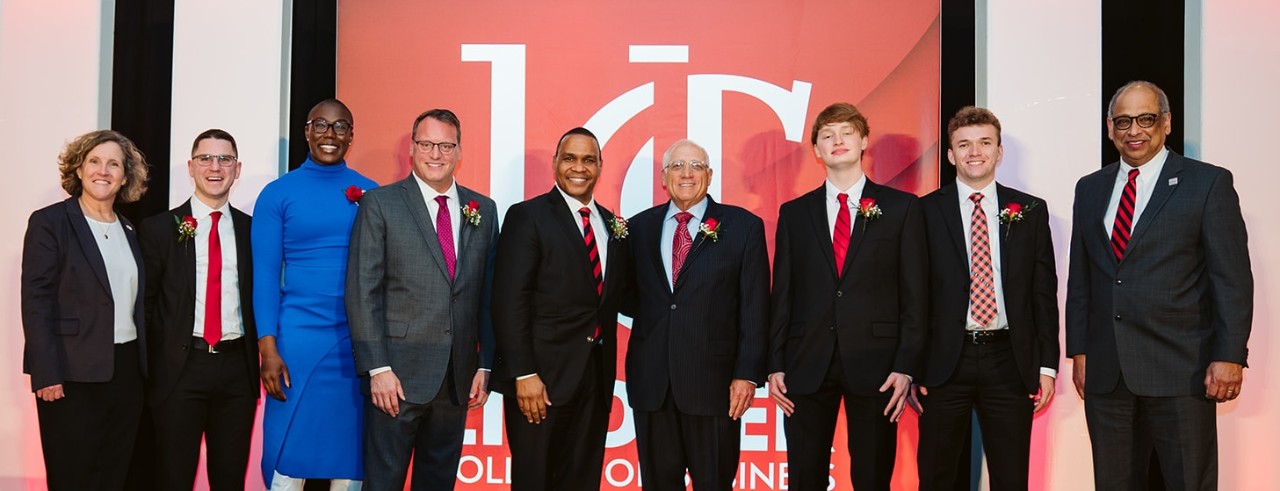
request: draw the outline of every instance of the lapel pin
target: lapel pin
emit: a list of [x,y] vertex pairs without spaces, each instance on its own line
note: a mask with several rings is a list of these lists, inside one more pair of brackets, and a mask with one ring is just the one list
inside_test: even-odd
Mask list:
[[1176,186],[1178,183],[1178,179],[1177,177],[1173,177],[1168,180],[1168,186]]

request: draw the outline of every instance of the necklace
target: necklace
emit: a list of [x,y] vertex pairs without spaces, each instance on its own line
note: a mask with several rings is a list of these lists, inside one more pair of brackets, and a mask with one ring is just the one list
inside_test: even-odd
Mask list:
[[96,220],[92,220],[90,221],[96,225],[102,225],[102,232],[103,238],[109,240],[109,233],[111,226],[112,228],[112,223],[107,223],[99,222]]

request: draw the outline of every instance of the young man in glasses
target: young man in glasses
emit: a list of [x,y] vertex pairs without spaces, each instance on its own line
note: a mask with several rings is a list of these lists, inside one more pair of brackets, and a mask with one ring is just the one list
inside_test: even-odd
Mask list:
[[180,206],[141,222],[138,235],[146,270],[146,323],[152,364],[147,396],[156,436],[156,485],[158,489],[189,489],[195,482],[202,438],[207,443],[207,473],[210,489],[243,489],[259,388],[257,334],[252,306],[252,258],[249,216],[228,203],[231,189],[241,170],[235,138],[224,130],[210,129],[195,137],[187,170],[194,181],[194,195]]

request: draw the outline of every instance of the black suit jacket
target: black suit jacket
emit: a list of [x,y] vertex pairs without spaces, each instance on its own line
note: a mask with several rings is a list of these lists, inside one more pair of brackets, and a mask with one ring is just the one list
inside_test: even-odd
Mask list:
[[1203,394],[1205,370],[1212,360],[1245,364],[1253,310],[1253,282],[1247,245],[1247,233],[1230,171],[1170,152],[1151,196],[1133,231],[1123,261],[1116,261],[1109,244],[1110,224],[1102,223],[1120,166],[1117,161],[1079,180],[1075,191],[1066,312],[1068,355],[1087,354],[1086,392],[1111,393],[1122,374],[1128,389],[1139,396],[1171,396]]
[[[1005,312],[1015,363],[1024,386],[1031,393],[1038,392],[1040,367],[1057,369],[1059,361],[1057,290],[1055,262],[1046,203],[1043,199],[997,184],[997,210],[1003,210],[1011,202],[1023,206],[1023,218],[1017,222],[1001,224],[999,228],[990,231],[990,240],[999,242],[1000,251],[999,261]],[[922,198],[930,258],[929,293],[930,305],[924,375],[917,383],[929,387],[941,385],[947,382],[956,369],[964,343],[965,326],[968,318],[971,281],[965,238],[972,218],[962,213],[955,183],[951,183]]]
[[875,199],[883,215],[870,221],[854,214],[850,245],[841,276],[837,276],[825,201],[824,185],[781,206],[775,244],[772,322],[768,372],[785,372],[789,393],[813,394],[823,382],[836,347],[849,390],[862,395],[875,395],[891,371],[918,377],[925,330],[926,260],[923,219],[916,196],[866,180],[862,197]]
[[[209,240],[200,236],[180,241],[175,219],[192,215],[192,208],[189,200],[178,207],[143,220],[138,229],[147,278],[146,302],[149,358],[152,364],[152,377],[148,386],[148,402],[157,406],[170,394],[181,376],[191,347],[194,330],[194,314],[196,299],[196,247],[192,240]],[[252,305],[252,254],[250,238],[250,216],[231,206],[231,216],[235,233],[237,270],[245,346],[241,356],[247,369],[243,388],[258,397],[259,389],[257,335]]]
[[718,241],[697,233],[672,291],[659,247],[669,202],[651,208],[631,218],[634,307],[634,320],[625,361],[629,404],[636,410],[657,411],[670,391],[680,412],[693,415],[720,416],[728,415],[728,390],[733,379],[749,380],[763,385],[768,309],[769,271],[762,219],[742,208],[720,204],[710,198],[703,220],[716,219],[719,223]]
[[[562,194],[554,186],[549,192],[514,205],[508,209],[498,243],[494,289],[493,316],[498,348],[493,377],[494,390],[514,397],[514,377],[537,373],[547,388],[552,403],[572,398],[587,376],[599,376],[611,394],[616,373],[618,299],[627,274],[627,247],[631,239],[616,238],[608,225],[615,215],[597,203],[596,207],[606,223],[606,237],[596,237],[597,248],[607,247],[603,294],[599,295],[582,232],[581,217],[568,208]],[[597,341],[594,336],[599,325],[603,356],[600,374],[584,374],[589,354]]]
[[[144,300],[145,282],[143,261],[134,228],[123,215],[117,214],[133,253],[138,269],[138,291],[135,299],[113,299],[104,261],[76,197],[72,196],[66,200],[35,211],[30,217],[23,248],[21,289],[23,326],[25,339],[23,371],[31,376],[32,391],[66,382],[107,382],[114,376],[114,301],[132,302],[139,345],[145,346]],[[139,369],[144,378],[147,373],[145,349],[140,349]]]

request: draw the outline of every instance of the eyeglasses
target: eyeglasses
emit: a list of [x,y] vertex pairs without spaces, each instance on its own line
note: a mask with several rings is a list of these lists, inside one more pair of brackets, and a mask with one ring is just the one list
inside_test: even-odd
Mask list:
[[458,143],[448,142],[433,142],[426,140],[413,140],[414,143],[419,151],[423,153],[430,153],[433,148],[438,148],[441,154],[448,155],[453,153],[458,146]]
[[677,160],[668,163],[664,168],[675,172],[679,172],[687,168],[694,172],[700,173],[708,170],[709,166],[706,162],[698,160],[685,161]]
[[216,161],[221,166],[233,166],[237,161],[237,157],[232,155],[223,155],[202,154],[191,157],[200,167],[209,167]]
[[1154,126],[1159,119],[1160,115],[1150,113],[1147,113],[1136,116],[1118,116],[1111,119],[1115,129],[1120,130],[1127,130],[1131,128],[1132,124],[1136,121],[1139,127],[1146,128],[1150,128]]
[[345,120],[341,120],[331,123],[323,119],[314,119],[306,122],[310,127],[312,132],[317,135],[321,135],[332,129],[337,136],[345,136],[351,132],[353,124]]

